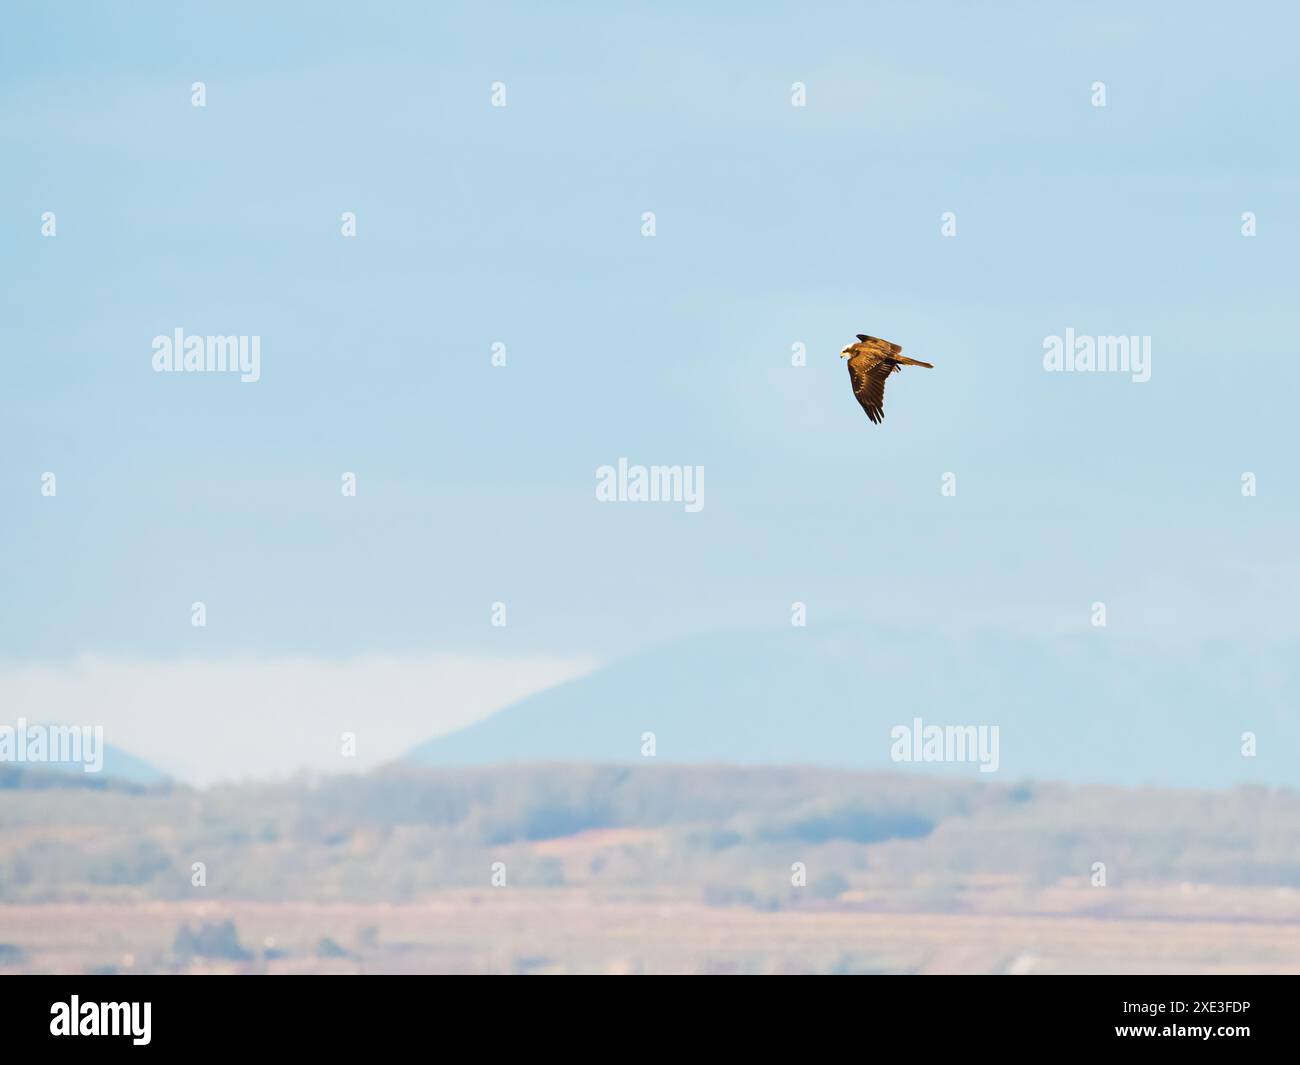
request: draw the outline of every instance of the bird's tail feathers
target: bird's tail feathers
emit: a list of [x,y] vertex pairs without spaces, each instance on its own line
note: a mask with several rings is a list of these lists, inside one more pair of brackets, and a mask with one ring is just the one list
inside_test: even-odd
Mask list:
[[929,368],[935,368],[932,364],[900,355],[892,356],[893,361],[905,365],[911,365]]

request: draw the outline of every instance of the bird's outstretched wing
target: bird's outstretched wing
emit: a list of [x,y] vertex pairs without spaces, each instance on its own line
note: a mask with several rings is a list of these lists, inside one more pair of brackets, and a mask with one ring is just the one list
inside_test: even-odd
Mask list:
[[880,338],[869,336],[870,335],[856,334],[857,338],[862,344],[879,350],[883,353],[891,355],[895,355],[900,354],[903,350],[901,346]]
[[894,367],[871,351],[860,351],[849,359],[847,364],[855,396],[872,422],[878,424],[883,421],[883,404],[885,383]]

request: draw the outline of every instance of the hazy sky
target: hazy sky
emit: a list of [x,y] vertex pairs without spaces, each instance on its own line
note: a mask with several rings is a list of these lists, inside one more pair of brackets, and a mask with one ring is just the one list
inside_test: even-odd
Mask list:
[[[932,629],[1066,630],[1088,626],[1091,603],[1106,601],[1112,637],[1292,639],[1300,628],[1297,311],[1299,16],[1292,5],[927,5],[624,5],[231,4],[99,6],[6,4],[0,19],[0,360],[0,716],[86,718],[85,662],[117,678],[110,717],[165,762],[182,722],[203,723],[216,669],[289,750],[277,765],[190,758],[194,777],[291,767],[294,735],[314,726],[313,699],[277,695],[296,661],[342,669],[395,724],[384,753],[521,693],[605,660],[686,634],[788,625],[792,600],[820,620]],[[174,331],[261,337],[261,379],[153,372],[151,339]],[[597,503],[595,469],[619,460],[705,467],[705,506]],[[938,366],[894,377],[880,427],[855,404],[837,351],[860,330],[889,338]],[[1151,337],[1152,377],[1044,372],[1043,339],[1065,333]],[[428,669],[428,690],[371,670],[377,660]],[[342,472],[357,473],[357,498],[340,495]],[[41,236],[42,212],[56,213],[57,237]],[[191,626],[192,602],[206,603],[207,627]],[[357,237],[340,235],[344,211],[356,212]],[[193,82],[206,83],[206,107],[190,106]],[[505,83],[507,107],[491,107],[492,83]],[[57,497],[40,494],[45,471],[57,474]],[[505,628],[489,624],[496,601],[509,609]],[[793,83],[806,84],[807,107],[791,106]]]

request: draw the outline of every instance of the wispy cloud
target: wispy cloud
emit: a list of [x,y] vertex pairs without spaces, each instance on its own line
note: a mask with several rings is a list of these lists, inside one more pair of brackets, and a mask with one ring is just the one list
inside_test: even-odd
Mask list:
[[[0,721],[21,715],[29,720],[103,725],[106,742],[143,758],[182,781],[199,785],[238,778],[279,776],[301,770],[340,772],[370,768],[397,756],[419,741],[461,727],[525,696],[590,671],[593,661],[544,657],[501,657],[430,654],[406,656],[367,655],[343,660],[312,657],[140,660],[85,656],[68,663],[0,666]],[[343,755],[344,733],[356,734],[355,757]]]

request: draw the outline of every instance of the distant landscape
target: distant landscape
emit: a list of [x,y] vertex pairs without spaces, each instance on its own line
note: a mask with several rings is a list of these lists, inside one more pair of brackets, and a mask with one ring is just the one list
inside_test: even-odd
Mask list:
[[[1000,737],[996,777],[1163,787],[1220,788],[1249,783],[1300,788],[1300,722],[1292,709],[1300,702],[1300,647],[1286,641],[1195,640],[1176,642],[1109,636],[1106,630],[1050,635],[967,632],[943,636],[876,625],[829,625],[817,629],[716,633],[657,647],[539,692],[460,730],[427,741],[408,754],[411,762],[442,767],[517,762],[641,763],[643,735],[653,733],[658,756],[672,762],[765,765],[804,764],[870,770],[895,769],[890,731],[901,725],[996,726]],[[969,780],[976,769],[967,762],[925,764],[926,771]]]
[[906,773],[735,766],[521,764],[452,771],[399,765],[369,774],[195,790],[0,765],[0,970],[42,972],[354,971],[567,972],[889,972],[1300,971],[1300,793],[1249,785],[1215,792],[939,779]]

